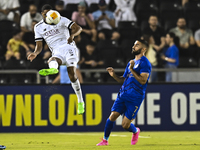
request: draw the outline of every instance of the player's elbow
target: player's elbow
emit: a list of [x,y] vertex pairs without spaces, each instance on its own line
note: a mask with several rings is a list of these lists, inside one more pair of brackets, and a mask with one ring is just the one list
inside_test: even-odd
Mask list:
[[79,26],[79,31],[82,32],[82,27]]
[[147,81],[145,80],[143,80],[139,82],[143,85],[145,85]]

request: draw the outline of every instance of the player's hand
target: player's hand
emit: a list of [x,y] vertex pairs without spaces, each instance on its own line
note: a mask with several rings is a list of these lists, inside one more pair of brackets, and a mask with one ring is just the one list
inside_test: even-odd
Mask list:
[[114,69],[111,67],[110,67],[106,68],[106,69],[112,78],[114,75]]
[[32,62],[36,57],[38,55],[35,53],[30,53],[27,58],[29,60]]
[[72,43],[73,42],[74,36],[72,34],[68,39],[68,44]]
[[134,60],[130,60],[129,64],[130,63],[129,69],[133,69],[133,68],[135,64]]

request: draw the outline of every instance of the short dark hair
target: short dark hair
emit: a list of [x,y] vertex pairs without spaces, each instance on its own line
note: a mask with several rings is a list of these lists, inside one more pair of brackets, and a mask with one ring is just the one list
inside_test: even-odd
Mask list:
[[147,49],[149,46],[148,42],[145,40],[141,39],[137,39],[137,41],[141,42]]
[[52,8],[52,6],[48,4],[44,4],[46,5],[43,5],[41,11],[43,12],[45,10],[51,10]]
[[169,35],[172,39],[173,37],[173,41],[176,46],[179,47],[180,42],[179,37],[178,37],[174,34],[176,33],[170,32],[166,34],[170,34]]

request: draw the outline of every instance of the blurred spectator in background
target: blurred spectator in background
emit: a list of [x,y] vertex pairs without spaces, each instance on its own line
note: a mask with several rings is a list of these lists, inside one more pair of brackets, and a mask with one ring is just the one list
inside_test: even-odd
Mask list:
[[196,51],[196,49],[188,48],[195,45],[195,41],[193,35],[192,30],[186,27],[186,22],[185,18],[181,17],[180,17],[177,22],[177,27],[171,29],[170,32],[176,33],[175,34],[178,38],[179,36],[180,44],[179,43],[180,51],[180,56],[191,57],[193,57],[195,55]]
[[0,0],[0,20],[10,20],[15,22],[19,24],[20,18],[20,11],[19,13],[20,4],[18,0]]
[[67,4],[77,4],[81,2],[82,1],[84,0],[63,0],[64,4],[64,6],[65,8]]
[[[101,56],[101,59],[100,58],[100,55],[99,57],[96,50],[96,46],[95,43],[91,41],[92,42],[87,43],[86,48],[86,52],[82,54],[83,63],[82,64],[82,68],[87,69],[95,69],[100,68],[104,66],[104,61],[102,60],[100,60],[103,59]],[[91,81],[95,81],[97,77],[98,78],[102,76],[101,75],[100,73],[94,73],[96,72],[91,73],[89,72],[85,72],[84,77],[85,77],[84,80],[91,82]]]
[[114,0],[114,1],[117,6],[116,10],[115,11],[116,27],[118,26],[118,22],[121,21],[135,21],[136,23],[137,19],[137,18],[133,10],[136,0]]
[[[179,45],[179,38],[172,32],[168,32],[170,33],[166,34],[166,43],[169,47],[167,49],[164,55],[161,56],[162,59],[166,61],[165,69],[166,68],[177,68],[179,64],[179,50],[177,46]],[[172,80],[172,72],[168,71],[167,73],[166,71],[166,82],[171,82]]]
[[155,15],[151,15],[149,18],[149,25],[148,27],[144,29],[143,34],[145,34],[152,35],[155,41],[155,45],[154,43],[153,48],[157,51],[161,51],[165,45],[165,34],[164,29],[158,26],[158,17]]
[[179,37],[180,41],[180,48],[185,49],[189,48],[190,45],[194,45],[195,43],[195,41],[193,35],[192,30],[187,28],[186,26],[186,22],[185,18],[182,17],[178,19],[177,22],[177,27],[171,29],[170,32],[176,33],[174,34]]
[[105,1],[106,0],[100,0],[99,3],[99,10],[95,11],[92,15],[93,15],[98,32],[98,38],[101,40],[109,39],[117,41],[115,40],[118,40],[120,38],[120,34],[116,31],[115,30],[115,19],[113,14],[114,13],[108,10],[107,9],[107,5]]
[[[200,29],[199,29],[195,31],[195,35],[194,36],[196,44],[200,49]],[[199,23],[200,25],[200,22]]]
[[[88,6],[90,6],[92,4],[98,4],[99,2],[99,0],[84,0],[86,1]],[[110,0],[105,0],[106,4],[108,5],[110,2]]]
[[28,46],[22,41],[22,34],[24,34],[20,31],[16,31],[13,33],[13,37],[8,41],[7,47],[7,51],[5,55],[6,60],[8,60],[12,57],[14,57],[18,60],[20,60],[21,56],[19,50],[21,45],[22,46],[23,46],[28,54],[29,50],[30,51]]
[[21,30],[24,32],[28,32],[32,31],[32,21],[34,20],[38,22],[42,20],[42,16],[38,11],[37,13],[37,9],[36,5],[31,4],[29,7],[29,11],[22,15],[20,22]]
[[[152,66],[152,68],[157,68],[158,63],[157,58],[157,52],[153,47],[155,43],[153,36],[151,35],[144,34],[142,37],[142,39],[148,42],[149,46],[145,54],[145,55],[148,59]],[[151,74],[150,78],[150,82],[156,82],[158,77],[157,78],[157,73],[156,71],[152,71]]]
[[62,16],[62,12],[65,10],[64,3],[62,0],[57,0],[55,4],[55,10],[57,10]]
[[86,3],[83,1],[81,1],[78,5],[78,13],[77,11],[73,12],[72,17],[72,19],[71,20],[75,22],[82,27],[82,30],[81,35],[82,39],[83,39],[87,38],[85,39],[92,40],[94,42],[96,42],[97,34],[97,32],[95,28],[95,25],[93,17],[91,13],[87,13],[86,9],[87,7],[86,8]]
[[101,60],[99,60],[98,56],[95,50],[96,46],[94,42],[90,42],[89,43],[88,42],[86,46],[86,50],[85,54],[84,52],[82,56],[84,61],[82,65],[82,67],[87,69],[98,68],[103,65],[104,65],[104,62]]

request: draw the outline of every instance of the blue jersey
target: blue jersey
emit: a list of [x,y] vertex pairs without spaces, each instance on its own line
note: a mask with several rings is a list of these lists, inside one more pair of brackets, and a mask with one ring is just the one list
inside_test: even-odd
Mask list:
[[165,56],[176,60],[176,62],[175,63],[169,62],[166,63],[171,64],[172,64],[176,66],[180,65],[179,64],[179,51],[176,45],[171,45],[173,46],[169,47],[165,53]]
[[131,63],[128,63],[124,73],[123,76],[125,79],[125,80],[120,90],[120,93],[124,93],[128,94],[130,98],[140,97],[144,98],[145,97],[145,93],[147,85],[151,72],[151,65],[148,59],[144,56],[142,56],[141,59],[137,60],[134,59],[135,63],[133,70],[137,72],[139,74],[144,73],[148,73],[149,75],[149,76],[146,83],[143,85],[137,81],[131,72],[129,68],[130,64]]

